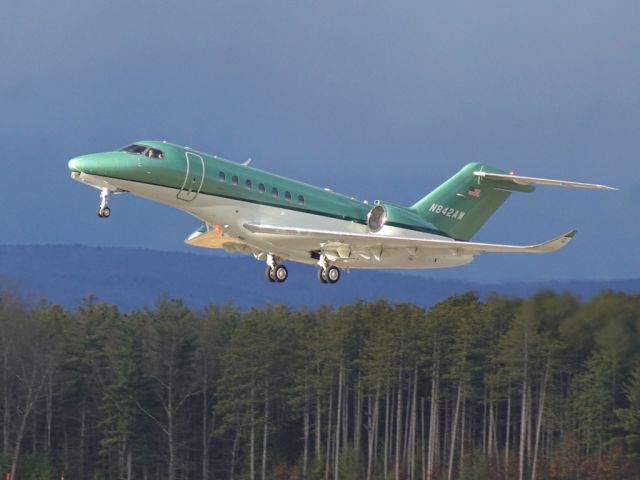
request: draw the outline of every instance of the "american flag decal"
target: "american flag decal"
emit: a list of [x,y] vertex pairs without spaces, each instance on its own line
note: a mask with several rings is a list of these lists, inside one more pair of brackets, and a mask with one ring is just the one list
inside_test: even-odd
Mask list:
[[468,191],[468,195],[472,197],[479,198],[481,194],[481,192],[480,188],[476,187],[470,187]]

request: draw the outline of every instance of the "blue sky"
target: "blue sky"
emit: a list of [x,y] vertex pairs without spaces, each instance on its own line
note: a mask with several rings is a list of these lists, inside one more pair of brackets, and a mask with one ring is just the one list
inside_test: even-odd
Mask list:
[[181,241],[199,225],[195,219],[166,207],[128,196],[114,199],[112,217],[107,221],[96,218],[97,193],[70,180],[65,162],[75,155],[113,149],[139,139],[164,139],[239,161],[252,157],[255,166],[362,198],[410,205],[470,161],[485,162],[521,174],[610,184],[622,190],[616,193],[541,187],[533,194],[512,196],[475,238],[479,241],[525,244],[544,240],[575,227],[580,233],[564,251],[546,256],[484,255],[465,268],[429,273],[433,277],[492,281],[517,280],[626,278],[640,276],[638,207],[640,195],[640,5],[637,1],[444,2],[142,1],[27,1],[1,3],[0,18],[0,161],[3,174],[0,244],[77,244],[191,251]]

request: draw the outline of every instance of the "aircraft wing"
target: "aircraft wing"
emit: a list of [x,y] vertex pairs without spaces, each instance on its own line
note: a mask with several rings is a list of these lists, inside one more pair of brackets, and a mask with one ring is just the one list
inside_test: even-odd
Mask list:
[[475,171],[474,175],[480,178],[502,182],[514,183],[521,185],[539,184],[544,185],[569,187],[574,188],[581,188],[607,190],[617,190],[619,189],[604,185],[578,182],[570,181],[521,176],[509,174],[500,174],[481,171]]
[[572,230],[551,240],[539,244],[524,246],[481,243],[450,240],[445,238],[439,239],[397,236],[390,236],[375,234],[357,233],[323,230],[286,226],[255,224],[244,224],[245,228],[252,233],[265,236],[284,237],[306,237],[312,243],[317,243],[317,249],[321,250],[327,246],[343,245],[355,248],[372,248],[376,247],[389,248],[416,248],[432,250],[447,250],[471,255],[487,252],[537,253],[546,253],[558,250],[566,245],[576,235],[576,230]]

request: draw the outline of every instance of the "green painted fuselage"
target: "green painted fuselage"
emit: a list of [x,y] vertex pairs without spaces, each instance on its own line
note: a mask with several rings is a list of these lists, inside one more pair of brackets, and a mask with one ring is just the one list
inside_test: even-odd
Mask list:
[[[187,243],[198,246],[224,249],[231,252],[251,253],[260,260],[269,256],[314,264],[320,256],[330,258],[334,265],[352,268],[439,268],[465,264],[473,260],[473,254],[462,253],[453,246],[451,251],[398,247],[378,240],[393,238],[411,238],[418,241],[431,239],[467,241],[513,191],[532,191],[534,187],[517,185],[493,188],[490,181],[481,182],[474,171],[501,172],[478,163],[468,164],[452,177],[412,206],[406,207],[378,201],[371,204],[338,193],[183,147],[166,142],[142,141],[118,151],[79,156],[68,162],[74,179],[107,192],[124,191],[183,210],[202,220],[204,226],[189,237]],[[302,235],[296,234],[282,236],[257,233],[258,225],[271,225],[326,232],[328,237],[335,238],[334,232],[364,236],[356,242],[309,240]],[[372,228],[371,217],[375,213],[383,213],[380,228]]]
[[[366,225],[367,217],[372,205],[329,190],[277,175],[245,165],[169,143],[153,141],[143,141],[138,144],[155,148],[163,152],[163,159],[154,158],[118,151],[94,154],[75,158],[71,170],[112,179],[115,185],[119,180],[173,189],[177,191],[176,201],[170,204],[188,210],[189,203],[199,196],[212,196],[343,220]],[[387,225],[446,235],[411,210],[400,207],[394,212]]]

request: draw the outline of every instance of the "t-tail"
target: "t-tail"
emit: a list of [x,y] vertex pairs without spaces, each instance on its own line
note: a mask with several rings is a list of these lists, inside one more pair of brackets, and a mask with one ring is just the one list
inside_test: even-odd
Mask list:
[[552,185],[579,188],[589,188],[615,190],[604,185],[519,176],[479,163],[470,163],[433,191],[409,208],[452,239],[467,241],[474,235],[513,192],[531,192],[536,189],[532,184]]

